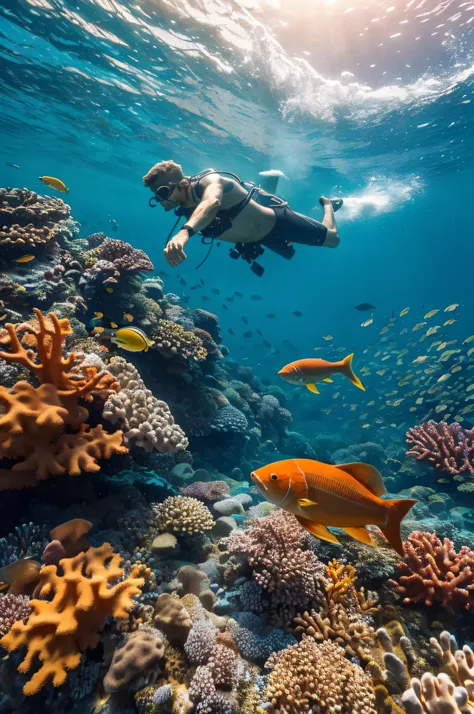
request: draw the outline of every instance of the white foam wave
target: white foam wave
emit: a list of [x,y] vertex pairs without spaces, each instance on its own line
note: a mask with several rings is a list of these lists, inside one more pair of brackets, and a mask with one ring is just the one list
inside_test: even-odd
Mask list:
[[366,219],[394,211],[411,201],[423,191],[423,184],[419,176],[410,176],[401,181],[400,179],[380,177],[372,177],[367,186],[360,191],[344,198],[344,206],[336,216],[339,224],[360,219]]

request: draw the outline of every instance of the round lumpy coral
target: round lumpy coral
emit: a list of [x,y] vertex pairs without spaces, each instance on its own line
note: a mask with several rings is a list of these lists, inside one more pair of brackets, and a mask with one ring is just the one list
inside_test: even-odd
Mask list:
[[214,520],[209,510],[205,505],[195,498],[180,496],[166,498],[164,502],[157,507],[157,524],[160,531],[169,531],[184,535],[192,535],[211,530],[214,524]]
[[327,641],[317,645],[311,638],[305,638],[299,643],[271,656],[265,666],[271,669],[266,688],[266,696],[271,704],[267,711],[274,714],[300,714],[304,712],[318,712],[318,714],[331,714],[335,712],[342,714],[375,714],[375,700],[371,680],[358,665],[346,659],[342,647]]

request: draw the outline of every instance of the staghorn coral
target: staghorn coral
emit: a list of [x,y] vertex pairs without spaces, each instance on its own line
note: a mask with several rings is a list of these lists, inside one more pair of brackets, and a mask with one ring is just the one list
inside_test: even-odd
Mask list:
[[201,502],[193,498],[182,496],[170,496],[162,503],[154,506],[154,510],[156,517],[156,526],[159,531],[176,533],[179,535],[185,535],[189,536],[202,533],[212,529],[214,525],[214,520],[208,508]]
[[271,669],[265,693],[270,704],[267,710],[270,714],[297,714],[315,712],[319,714],[375,714],[375,700],[370,679],[359,666],[346,659],[341,648],[329,641],[318,644],[308,637],[299,643],[271,656],[265,666]]
[[390,580],[389,583],[398,594],[403,597],[403,603],[408,604],[421,602],[428,606],[438,603],[449,612],[474,609],[474,551],[464,545],[457,553],[453,544],[447,537],[441,541],[434,533],[430,534],[420,531],[413,531],[405,544],[405,559],[398,564],[399,572],[396,580]]
[[323,589],[324,568],[312,551],[303,549],[306,537],[305,533],[292,514],[280,510],[254,521],[246,531],[234,530],[227,540],[227,549],[232,554],[237,554],[244,558],[252,569],[252,578],[270,594],[272,621],[277,626],[290,624],[298,612],[304,611],[320,600]]
[[50,678],[55,687],[61,686],[66,680],[67,672],[79,666],[82,652],[86,649],[96,647],[108,617],[126,619],[133,605],[132,597],[139,593],[143,580],[131,577],[122,580],[123,571],[120,567],[121,557],[113,551],[109,543],[104,543],[100,548],[92,548],[72,558],[61,560],[62,574],[58,574],[57,567],[52,565],[42,567],[37,592],[39,599],[32,599],[29,604],[33,612],[26,623],[16,622],[7,635],[0,640],[0,644],[10,653],[26,647],[28,652],[18,668],[20,673],[28,673],[37,657],[42,664],[23,688],[24,695],[36,694]]
[[297,632],[302,632],[319,642],[331,640],[343,647],[349,656],[358,658],[363,661],[369,661],[372,656],[371,652],[375,641],[375,632],[367,620],[367,616],[378,612],[376,605],[378,598],[375,593],[369,593],[367,598],[363,587],[358,591],[354,585],[357,578],[356,570],[351,566],[341,564],[335,559],[326,566],[324,586],[325,594],[320,596],[318,611],[305,612],[295,618],[294,623]]
[[158,324],[154,329],[151,336],[154,341],[153,349],[156,349],[163,356],[167,358],[178,356],[196,361],[201,361],[205,360],[207,356],[207,352],[200,337],[191,332],[187,332],[183,326],[169,320],[160,320]]
[[[60,320],[51,312],[48,321],[39,310],[34,309],[39,326],[27,324],[16,327],[8,323],[0,338],[0,343],[11,351],[0,352],[1,359],[26,366],[41,384],[37,388],[26,382],[19,382],[10,390],[0,386],[0,404],[4,411],[0,418],[0,457],[17,460],[11,471],[3,470],[0,475],[0,488],[19,488],[37,485],[37,480],[65,474],[78,475],[82,470],[91,471],[101,470],[96,460],[109,457],[114,453],[126,453],[127,449],[122,446],[122,431],[111,434],[104,432],[101,425],[92,428],[83,422],[88,418],[88,411],[80,402],[91,400],[95,394],[106,395],[119,387],[115,379],[108,371],[99,372],[95,367],[83,367],[83,379],[72,371],[79,355],[70,352],[65,359],[61,354],[65,336],[71,333],[69,320]],[[20,333],[24,341],[34,349],[29,349],[20,342]],[[76,433],[63,433],[67,429]]]
[[137,631],[127,634],[123,646],[115,650],[109,669],[104,679],[104,688],[107,693],[113,693],[125,688],[141,688],[146,684],[154,683],[159,675],[159,663],[164,654],[165,647],[159,632],[146,629],[138,629]]
[[104,406],[103,416],[112,424],[120,426],[124,434],[124,440],[127,445],[142,449],[147,452],[157,451],[167,453],[174,453],[186,450],[188,441],[183,431],[175,422],[168,405],[163,401],[157,399],[145,386],[136,369],[122,358],[118,357],[111,361],[110,370],[118,379],[121,389],[117,393],[110,396]]
[[30,598],[25,595],[5,594],[7,595],[0,595],[0,635],[2,637],[8,633],[15,622],[20,620],[23,621],[27,620],[31,612],[31,609],[29,603]]
[[437,468],[454,476],[464,475],[466,480],[472,480],[474,476],[474,429],[466,430],[462,428],[460,424],[456,422],[449,425],[445,421],[438,422],[431,420],[420,425],[409,429],[406,436],[406,442],[412,446],[406,453],[410,456],[420,460],[426,459]]

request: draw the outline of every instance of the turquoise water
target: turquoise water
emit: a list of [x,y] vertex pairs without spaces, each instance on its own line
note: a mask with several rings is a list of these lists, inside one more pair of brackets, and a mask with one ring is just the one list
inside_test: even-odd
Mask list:
[[[406,457],[406,431],[432,418],[474,428],[474,360],[472,268],[474,263],[472,203],[474,180],[474,5],[458,0],[386,0],[182,0],[0,0],[0,186],[53,194],[37,177],[47,175],[61,178],[71,191],[62,195],[80,232],[56,247],[55,259],[69,266],[70,250],[85,274],[97,257],[85,239],[97,231],[146,251],[163,283],[163,294],[153,293],[155,320],[142,320],[146,281],[121,277],[112,299],[98,282],[88,292],[73,278],[65,281],[68,295],[84,297],[84,310],[74,302],[73,338],[66,346],[92,349],[87,337],[95,313],[116,302],[120,315],[126,310],[150,338],[160,317],[197,328],[196,307],[218,316],[223,358],[195,363],[155,349],[136,355],[111,346],[107,359],[117,353],[135,365],[154,398],[164,399],[190,438],[182,463],[137,449],[104,463],[101,475],[53,479],[34,488],[0,494],[0,567],[23,555],[40,559],[49,530],[65,519],[88,518],[93,524],[92,546],[108,541],[123,558],[128,577],[133,563],[147,564],[153,575],[133,607],[153,604],[160,593],[184,595],[174,576],[181,565],[203,566],[219,603],[211,615],[242,618],[225,632],[235,637],[243,665],[258,664],[255,689],[265,689],[265,659],[298,638],[266,590],[261,609],[246,611],[235,591],[233,555],[217,577],[214,560],[226,547],[222,532],[181,541],[173,554],[153,548],[162,500],[202,481],[224,483],[224,495],[243,495],[243,506],[235,508],[234,530],[252,528],[263,498],[249,481],[250,472],[273,460],[308,457],[331,463],[367,461],[381,471],[391,497],[421,499],[402,529],[403,538],[417,528],[451,538],[457,547],[473,544],[472,472],[458,479]],[[167,265],[163,250],[176,218],[159,207],[150,208],[142,177],[154,163],[170,158],[181,164],[187,176],[212,166],[258,183],[260,171],[281,170],[278,192],[297,211],[321,220],[320,194],[345,198],[336,216],[341,241],[336,250],[299,245],[291,262],[265,250],[260,278],[241,260],[230,260],[228,244],[215,245],[204,264],[197,269],[208,250],[195,235],[186,246],[187,260],[176,270]],[[395,573],[395,552],[383,547],[373,561],[346,536],[341,550],[301,533],[301,550],[277,551],[293,562],[307,556],[316,572],[334,556],[361,569],[358,584],[377,591],[384,606],[393,604],[422,661],[411,674],[437,670],[426,637],[439,635],[440,623],[466,642],[474,638],[469,612],[423,602],[412,619],[385,581]],[[41,711],[155,714],[178,710],[138,707],[131,686],[116,705],[102,702],[103,664],[122,640],[109,619],[99,646],[83,656],[79,677],[92,682],[80,695],[77,678],[69,681],[64,695],[48,684],[33,701],[19,694],[26,680],[15,676],[18,654],[0,663],[0,711],[17,714]],[[320,387],[320,396],[282,381],[276,373],[292,360],[317,356],[336,362],[351,353],[365,392],[340,376]],[[17,265],[10,253],[0,254],[2,273],[25,283],[31,269],[33,289],[42,301],[50,255],[39,250],[36,262]],[[228,399],[247,427],[204,432]],[[30,319],[32,305],[16,305],[0,283],[0,304],[11,322]],[[271,705],[246,710],[232,689],[233,707],[220,700],[205,714],[260,714]],[[262,401],[273,394],[292,415],[280,412],[266,423]],[[243,643],[247,632],[265,639],[265,655],[251,656]],[[60,292],[40,304],[70,317]],[[379,611],[356,620],[377,628],[392,618]],[[91,426],[106,423],[96,400],[91,407]],[[2,451],[0,482],[16,457]],[[239,583],[241,588],[255,581],[248,563]],[[212,523],[223,515],[205,497]],[[22,373],[9,374],[1,362],[9,390]],[[192,678],[197,663],[180,649]],[[311,609],[316,599],[310,596],[296,607]],[[363,312],[354,309],[366,301],[375,307]],[[283,520],[268,529],[291,528]],[[355,667],[363,661],[346,650]]]

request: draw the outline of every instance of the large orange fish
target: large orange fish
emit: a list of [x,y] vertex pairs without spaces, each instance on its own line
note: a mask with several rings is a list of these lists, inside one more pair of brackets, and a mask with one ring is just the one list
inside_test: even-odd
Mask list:
[[342,360],[337,362],[331,362],[321,359],[313,358],[297,360],[288,364],[281,369],[278,374],[283,380],[292,384],[300,385],[304,385],[312,392],[319,394],[316,384],[318,382],[332,382],[331,375],[340,373],[346,376],[355,386],[364,391],[366,391],[360,380],[354,373],[352,367],[352,360],[354,355],[351,354]]
[[290,459],[272,463],[252,472],[251,477],[261,494],[270,502],[294,514],[301,525],[316,538],[339,544],[337,537],[328,530],[327,526],[340,528],[354,538],[364,543],[373,545],[367,525],[375,525],[379,527],[392,547],[403,557],[404,551],[400,533],[400,525],[403,518],[417,501],[412,499],[384,500],[380,497],[386,492],[381,475],[375,467],[364,463],[330,465],[310,459]]

